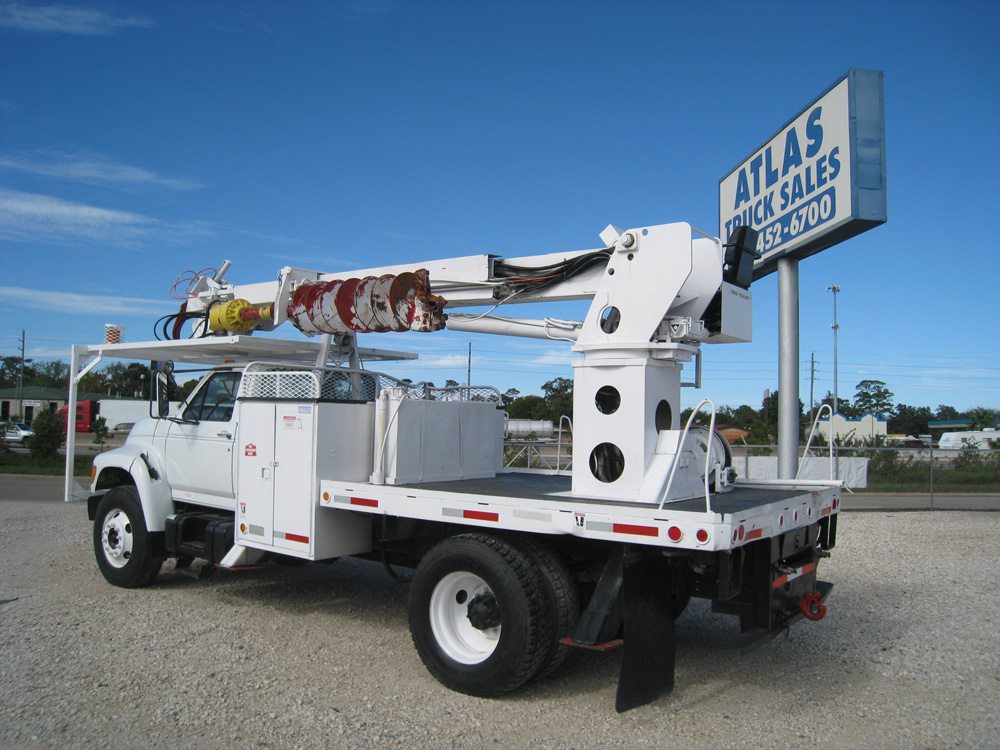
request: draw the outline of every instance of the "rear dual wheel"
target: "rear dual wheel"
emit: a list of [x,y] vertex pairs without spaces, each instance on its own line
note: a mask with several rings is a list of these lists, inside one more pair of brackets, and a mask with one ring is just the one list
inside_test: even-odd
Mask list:
[[411,633],[417,651],[428,670],[444,685],[459,692],[484,697],[504,693],[519,687],[537,674],[551,656],[554,635],[549,598],[539,569],[530,555],[513,542],[486,534],[465,534],[447,539],[436,546],[423,558],[413,578],[408,604]]

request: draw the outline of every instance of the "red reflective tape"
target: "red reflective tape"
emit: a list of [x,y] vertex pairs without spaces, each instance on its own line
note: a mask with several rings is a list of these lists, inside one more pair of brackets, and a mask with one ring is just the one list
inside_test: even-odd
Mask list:
[[821,516],[825,516],[829,515],[832,511],[832,506],[824,508],[821,511]]
[[463,510],[463,518],[477,520],[497,522],[499,519],[499,513],[470,510]]
[[286,540],[308,544],[309,538],[306,536],[299,535],[285,532],[284,536]]
[[614,533],[618,533],[657,537],[659,533],[658,527],[653,527],[614,523],[612,529]]
[[763,530],[758,528],[751,531],[746,535],[746,539],[751,540],[759,538],[762,536]]
[[377,508],[378,506],[378,501],[373,499],[360,498],[356,497],[351,497],[350,502],[353,505],[357,505],[361,506]]
[[792,580],[812,572],[816,569],[816,563],[810,563],[790,573],[784,575],[774,580],[773,587],[776,589]]

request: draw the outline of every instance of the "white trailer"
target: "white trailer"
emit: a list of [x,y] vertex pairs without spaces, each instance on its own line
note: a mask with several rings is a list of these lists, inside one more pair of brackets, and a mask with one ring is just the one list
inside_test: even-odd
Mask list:
[[[715,611],[739,616],[744,647],[758,646],[801,618],[822,618],[830,585],[817,580],[816,566],[835,544],[841,482],[814,480],[745,481],[738,478],[726,441],[711,430],[679,422],[682,365],[700,357],[700,344],[749,341],[754,231],[740,232],[727,247],[681,223],[602,232],[604,248],[515,259],[479,256],[361,272],[350,280],[294,268],[283,268],[276,282],[239,287],[224,282],[224,270],[198,280],[172,331],[191,320],[198,337],[142,344],[105,344],[72,348],[76,379],[106,356],[214,366],[179,410],[138,423],[122,448],[97,456],[90,490],[76,487],[67,473],[67,498],[87,497],[98,567],[110,583],[128,588],[152,583],[166,558],[234,568],[277,556],[316,561],[354,555],[414,569],[407,607],[416,650],[434,677],[455,690],[481,696],[500,694],[555,670],[572,647],[624,648],[616,708],[624,711],[667,694],[673,687],[674,621],[692,596],[710,599]],[[436,388],[403,382],[364,367],[363,362],[407,355],[357,347],[356,333],[383,330],[433,331],[442,327],[564,340],[584,355],[574,368],[574,468],[568,472],[515,471],[502,468],[503,415],[500,394],[491,387]],[[462,306],[590,298],[585,321],[539,320],[444,312]],[[273,329],[286,320],[316,339],[295,341],[249,334]],[[157,382],[164,385],[172,363],[157,367]]]
[[[135,423],[150,416],[150,404],[148,400],[115,399],[101,399],[98,403],[98,414],[105,419],[105,423],[108,429],[114,429],[116,425],[124,423]],[[179,403],[174,402],[171,406],[178,407]]]

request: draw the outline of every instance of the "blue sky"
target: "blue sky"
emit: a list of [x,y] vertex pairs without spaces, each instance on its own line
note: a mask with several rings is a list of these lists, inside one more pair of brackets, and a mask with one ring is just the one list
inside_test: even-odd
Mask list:
[[[801,398],[810,400],[809,357],[815,352],[817,396],[833,389],[832,284],[838,284],[840,398],[864,378],[884,380],[898,403],[1000,407],[1000,337],[997,320],[1000,97],[1000,15],[994,3],[532,2],[86,2],[0,2],[0,355],[17,354],[23,328],[30,358],[66,358],[70,344],[100,341],[105,323],[124,324],[128,341],[150,340],[155,319],[177,308],[168,291],[180,274],[233,260],[230,282],[270,281],[281,266],[298,265],[332,272],[486,252],[508,256],[593,248],[607,223],[628,227],[683,221],[717,232],[719,178],[851,67],[884,71],[889,223],[800,262]],[[464,381],[470,339],[473,380],[534,393],[550,378],[570,375],[568,349],[544,342],[440,333],[365,337],[365,345],[419,350],[420,364],[385,369],[415,379]],[[754,343],[706,347],[703,390],[685,390],[687,406],[706,396],[721,404],[759,406],[764,389],[777,389],[777,274],[754,283]],[[561,305],[559,317],[583,317],[580,309]]]

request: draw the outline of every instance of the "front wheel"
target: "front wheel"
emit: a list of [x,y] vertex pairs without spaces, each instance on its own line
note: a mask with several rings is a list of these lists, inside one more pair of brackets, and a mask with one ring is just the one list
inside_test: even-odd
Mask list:
[[467,534],[446,539],[431,550],[420,563],[413,578],[408,604],[411,633],[419,655],[427,668],[444,685],[459,692],[484,697],[513,690],[528,681],[540,668],[549,651],[546,636],[550,629],[548,611],[537,567],[526,554],[509,542],[486,534]]
[[94,523],[94,548],[98,565],[105,579],[114,585],[126,588],[137,588],[151,583],[159,573],[163,560],[153,555],[152,544],[136,489],[132,486],[125,485],[111,488],[99,503]]

